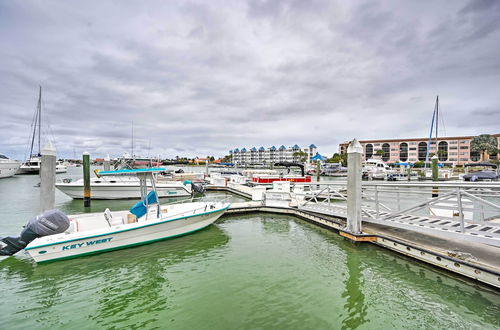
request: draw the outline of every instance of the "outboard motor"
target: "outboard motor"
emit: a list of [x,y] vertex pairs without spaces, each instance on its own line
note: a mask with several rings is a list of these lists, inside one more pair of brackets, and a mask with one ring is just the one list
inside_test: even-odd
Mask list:
[[206,190],[204,185],[201,183],[193,183],[193,182],[191,183],[192,189],[193,191],[197,193],[203,194],[205,191]]
[[19,237],[6,237],[0,239],[0,256],[11,256],[27,246],[32,241],[36,238],[60,233],[64,232],[69,226],[70,222],[68,217],[60,210],[49,210],[31,219],[24,228]]

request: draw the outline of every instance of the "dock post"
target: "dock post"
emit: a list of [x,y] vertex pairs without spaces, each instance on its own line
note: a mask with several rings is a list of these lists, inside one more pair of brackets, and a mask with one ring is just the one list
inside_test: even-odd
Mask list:
[[84,152],[83,155],[83,168],[84,190],[83,194],[84,202],[84,206],[85,208],[90,207],[91,203],[91,197],[90,176],[90,156],[88,152]]
[[104,171],[110,171],[110,159],[109,154],[105,159],[104,157],[103,166]]
[[[435,155],[431,158],[432,163],[431,168],[432,166],[432,181],[438,181],[438,157],[439,156]],[[439,196],[438,191],[438,187],[433,187],[432,190],[432,198],[437,197]]]
[[208,179],[209,173],[208,162],[208,158],[205,162],[205,175]]
[[320,161],[318,159],[317,161],[317,170],[316,168],[317,175],[317,179],[318,183],[320,181],[321,165]]
[[348,167],[347,190],[347,224],[346,231],[352,234],[358,234],[362,232],[361,221],[361,212],[362,174],[362,157],[363,148],[355,138],[350,144],[347,150],[348,156]]
[[41,212],[54,209],[55,197],[55,185],[56,163],[56,150],[54,146],[50,142],[44,146],[44,147],[41,151],[41,160],[40,177],[41,181],[40,186],[40,208]]

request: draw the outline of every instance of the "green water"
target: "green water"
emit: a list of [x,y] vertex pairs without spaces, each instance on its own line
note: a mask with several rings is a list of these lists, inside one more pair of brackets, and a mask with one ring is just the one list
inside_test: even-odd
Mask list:
[[[47,329],[156,329],[397,329],[500,329],[500,295],[372,245],[354,246],[333,233],[291,217],[265,214],[223,217],[214,225],[195,234],[134,248],[48,264],[36,265],[25,255],[0,259],[0,329],[42,328]],[[0,233],[17,234],[27,218],[36,214],[38,189],[31,187],[35,177],[22,176],[0,181]],[[74,202],[58,193],[56,205],[66,211],[81,212],[81,201]],[[132,201],[93,203],[95,211],[109,203],[115,209],[128,207]]]

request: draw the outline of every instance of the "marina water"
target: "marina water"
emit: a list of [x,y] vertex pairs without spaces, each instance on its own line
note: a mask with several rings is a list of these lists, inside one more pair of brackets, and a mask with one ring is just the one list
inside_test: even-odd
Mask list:
[[[0,259],[0,329],[32,328],[70,329],[93,328],[111,328],[234,329],[276,328],[297,329],[387,329],[391,328],[446,329],[494,329],[500,327],[500,297],[497,292],[474,285],[470,282],[372,245],[354,246],[334,233],[292,217],[267,214],[223,217],[214,225],[195,234],[134,248],[59,262],[37,265],[25,255]],[[17,176],[0,181],[1,235],[16,235],[27,220],[38,212],[38,176]],[[83,212],[83,201],[73,201],[57,190],[55,206],[68,213]],[[92,211],[96,212],[108,207],[113,210],[127,209],[134,201],[92,201]],[[58,178],[79,176],[81,168],[73,168],[73,173],[58,175]]]

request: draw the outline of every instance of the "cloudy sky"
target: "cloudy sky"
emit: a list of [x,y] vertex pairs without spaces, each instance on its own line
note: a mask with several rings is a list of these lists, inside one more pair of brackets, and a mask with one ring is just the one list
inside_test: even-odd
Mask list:
[[39,85],[43,86],[44,136],[54,136],[59,156],[65,157],[88,150],[94,156],[116,156],[130,150],[133,122],[138,153],[165,157],[205,155],[222,156],[235,147],[316,144],[322,154],[330,155],[337,150],[339,143],[356,137],[362,139],[428,136],[436,94],[440,96],[443,123],[441,135],[469,135],[500,132],[500,0],[460,1],[372,1],[284,0],[212,1],[22,1],[0,0],[0,152],[21,160],[26,152]]

